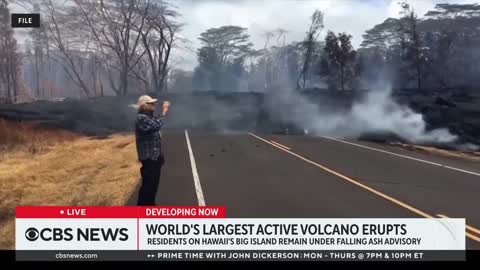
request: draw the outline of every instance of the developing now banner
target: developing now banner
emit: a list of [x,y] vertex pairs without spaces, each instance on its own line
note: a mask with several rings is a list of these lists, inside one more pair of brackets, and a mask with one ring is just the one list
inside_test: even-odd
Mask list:
[[279,218],[226,218],[225,208],[216,206],[204,207],[81,207],[62,206],[28,207],[16,207],[16,240],[17,260],[213,260],[413,260],[465,260],[465,220],[448,218],[388,219],[379,219]]

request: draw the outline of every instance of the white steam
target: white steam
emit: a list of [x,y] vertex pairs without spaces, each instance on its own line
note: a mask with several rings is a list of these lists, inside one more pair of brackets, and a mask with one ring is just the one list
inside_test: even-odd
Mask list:
[[[271,96],[270,112],[278,115],[279,119],[295,124],[312,135],[329,136],[347,138],[357,138],[366,134],[393,134],[412,143],[438,143],[442,144],[453,143],[458,139],[456,135],[451,134],[447,128],[436,129],[428,131],[422,115],[405,106],[399,104],[392,99],[391,90],[369,91],[362,100],[354,102],[348,110],[335,108],[335,104],[328,104],[332,101],[320,102],[323,104],[318,104],[292,91],[286,90],[278,92]],[[285,106],[291,106],[295,103],[294,108],[277,111]]]
[[457,140],[457,136],[450,133],[448,129],[444,128],[427,131],[425,122],[422,115],[413,111],[408,107],[399,105],[391,97],[390,90],[386,91],[372,91],[368,93],[366,99],[362,102],[354,104],[348,117],[352,123],[356,123],[357,130],[361,133],[369,131],[380,132],[391,132],[408,141],[415,143],[451,143]]

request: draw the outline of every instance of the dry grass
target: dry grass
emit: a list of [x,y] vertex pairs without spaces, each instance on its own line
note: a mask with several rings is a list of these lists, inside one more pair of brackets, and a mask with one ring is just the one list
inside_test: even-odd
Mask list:
[[403,144],[399,143],[392,143],[391,145],[397,146],[407,150],[418,152],[426,154],[441,156],[450,158],[467,160],[472,161],[480,161],[480,152],[469,152],[450,150],[446,150],[433,147],[416,145]]
[[69,141],[71,141],[81,136],[68,131],[39,128],[30,123],[26,123],[7,121],[3,119],[0,119],[0,162],[4,159],[11,156],[14,153],[35,154],[47,151],[50,146]]
[[[26,132],[18,135],[7,135],[0,133],[3,141],[7,136],[10,143],[3,149],[9,149],[0,162],[0,249],[14,249],[14,226],[15,206],[20,205],[124,205],[128,200],[138,181],[138,175],[139,165],[136,161],[135,143],[133,135],[119,134],[106,139],[94,139],[61,132],[47,131],[49,136],[45,137],[46,133],[32,131],[29,127],[24,127]],[[0,123],[15,128],[15,123]],[[35,142],[31,143],[27,134],[32,135]],[[40,151],[30,152],[32,146]]]

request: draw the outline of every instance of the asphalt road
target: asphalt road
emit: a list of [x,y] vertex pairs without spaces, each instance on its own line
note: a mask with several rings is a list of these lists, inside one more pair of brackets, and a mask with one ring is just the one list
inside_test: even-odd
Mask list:
[[[401,218],[435,217],[442,216],[465,218],[468,226],[467,249],[480,249],[480,163],[427,155],[379,144],[351,141],[342,141],[329,138],[301,136],[282,136],[255,134],[224,134],[190,131],[188,135],[197,170],[205,205],[226,206],[227,217],[302,218]],[[157,205],[199,205],[198,192],[195,185],[185,130],[164,132],[164,152],[167,160],[162,173],[157,200]],[[129,201],[133,206],[136,201],[136,192]]]

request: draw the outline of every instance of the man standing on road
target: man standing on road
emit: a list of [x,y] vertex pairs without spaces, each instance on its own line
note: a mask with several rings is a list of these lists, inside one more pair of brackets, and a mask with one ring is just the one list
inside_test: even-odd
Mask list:
[[151,206],[155,205],[155,200],[159,184],[162,167],[165,161],[162,149],[162,142],[161,129],[163,125],[163,121],[169,109],[170,102],[166,101],[162,103],[162,113],[158,116],[154,116],[157,100],[143,94],[138,100],[137,104],[138,112],[135,124],[136,147],[137,149],[138,159],[142,164],[141,171],[142,181],[138,196],[138,205],[143,206]]

